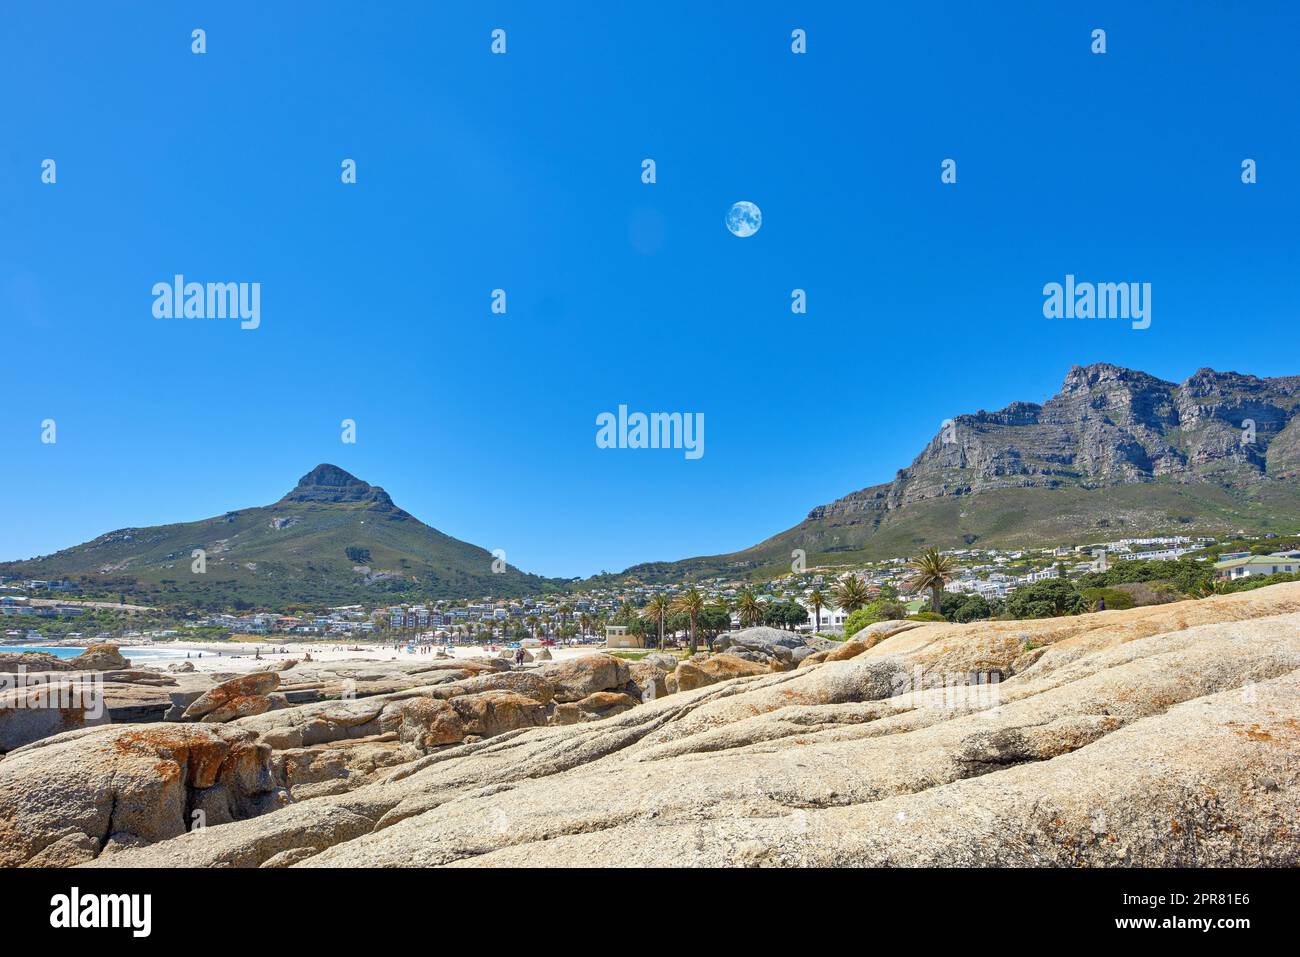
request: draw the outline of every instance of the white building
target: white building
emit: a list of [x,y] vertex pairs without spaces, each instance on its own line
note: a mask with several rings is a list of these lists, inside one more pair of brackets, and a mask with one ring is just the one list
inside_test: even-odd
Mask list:
[[1267,556],[1255,556],[1218,562],[1214,565],[1216,577],[1233,580],[1253,576],[1264,576],[1282,573],[1295,573],[1300,570],[1300,560]]
[[[841,631],[849,615],[841,609],[832,609],[822,606],[820,619],[822,631]],[[806,608],[808,614],[805,627],[811,630],[817,630],[815,611],[804,599],[799,602]]]

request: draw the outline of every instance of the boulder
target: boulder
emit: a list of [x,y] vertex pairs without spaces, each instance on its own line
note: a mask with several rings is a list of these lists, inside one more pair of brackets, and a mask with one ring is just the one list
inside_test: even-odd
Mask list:
[[195,822],[194,810],[203,811],[206,825],[242,819],[282,806],[286,796],[274,783],[270,765],[270,748],[257,744],[253,735],[224,726],[176,725],[93,727],[51,737],[12,752],[0,763],[0,866],[70,866],[107,854],[183,835]]
[[401,723],[400,706],[404,701],[424,695],[428,689],[417,689],[349,701],[325,701],[294,706],[283,710],[273,709],[259,715],[237,719],[232,726],[255,732],[260,741],[277,750],[312,746],[340,740],[366,738],[397,730]]
[[240,718],[258,715],[273,709],[274,703],[269,695],[246,695],[229,699],[219,706],[203,715],[199,720],[205,723],[223,723]]
[[150,683],[129,683],[104,682],[100,688],[104,708],[110,716],[110,723],[144,723],[162,720],[170,707],[170,699],[173,689],[166,686],[157,686]]
[[449,702],[463,722],[466,734],[488,737],[517,729],[545,725],[547,717],[547,706],[539,702],[512,691],[498,690],[454,697]]
[[0,675],[9,674],[57,672],[70,671],[69,659],[61,659],[49,652],[10,652],[0,653]]
[[436,698],[448,699],[467,694],[498,690],[512,691],[544,704],[549,703],[555,696],[555,685],[540,673],[524,671],[485,674],[437,686],[429,692]]
[[131,669],[131,662],[122,655],[116,644],[102,643],[88,646],[85,652],[67,661],[69,666],[66,670],[75,671],[113,671]]
[[551,725],[563,726],[595,721],[621,714],[636,707],[641,703],[638,699],[627,694],[616,692],[597,692],[577,702],[558,703],[554,705],[550,720]]
[[510,670],[510,662],[501,658],[481,657],[472,657],[466,658],[455,657],[442,661],[436,660],[419,667],[411,669],[411,674],[424,674],[434,671],[451,669],[467,671],[474,674],[492,671],[503,671]]
[[0,692],[0,753],[9,752],[36,741],[68,731],[111,723],[110,713],[106,706],[102,687],[82,682],[58,679]]
[[836,642],[813,635],[806,635],[764,626],[759,626],[721,634],[714,642],[714,651],[724,651],[737,657],[757,663],[770,663],[776,665],[775,670],[790,670],[812,654],[830,649]]
[[550,661],[554,659],[549,648],[543,647],[534,654],[534,659],[538,661]]
[[175,687],[179,684],[174,676],[148,669],[129,669],[121,671],[106,671],[97,673],[100,680],[107,683],[146,685],[160,687]]
[[554,697],[557,702],[576,702],[598,691],[615,690],[627,684],[629,679],[628,663],[619,658],[604,654],[592,654],[556,662],[543,667],[541,673],[555,686]]
[[893,619],[875,622],[857,631],[847,638],[866,642],[870,647],[895,635],[921,627],[927,623],[915,621]]
[[582,720],[599,720],[625,712],[635,707],[641,703],[639,699],[617,692],[597,692],[575,703],[582,716]]
[[181,721],[187,708],[205,692],[201,690],[185,690],[172,692],[168,696],[171,707],[164,713],[163,720],[170,721]]
[[811,663],[826,662],[844,662],[874,648],[884,640],[918,627],[921,622],[875,622],[857,632],[847,641],[837,642],[831,649],[810,655]]
[[398,710],[401,721],[398,733],[400,742],[419,752],[425,752],[442,746],[460,743],[467,733],[465,723],[457,710],[444,700],[428,698],[415,698],[400,703]]
[[798,662],[798,667],[808,667],[826,661],[848,660],[862,654],[881,642],[895,635],[919,627],[925,623],[899,620],[890,620],[873,623],[861,629],[851,638],[842,642],[827,642],[827,647],[801,658]]
[[845,641],[838,647],[811,657],[815,657],[815,662],[848,660],[854,658],[868,650],[870,645],[866,639],[851,639]]
[[689,691],[732,678],[769,674],[771,671],[768,665],[746,660],[733,655],[723,653],[700,659],[693,659],[679,663],[673,675],[676,691]]
[[[254,672],[225,681],[201,695],[188,706],[182,716],[184,720],[196,720],[215,712],[224,713],[230,710],[228,706],[240,699],[263,697],[279,687],[280,677],[276,672]],[[234,715],[213,720],[223,721],[247,715]],[[261,711],[252,711],[249,713],[260,713],[270,708],[261,708]]]
[[121,655],[117,645],[109,643],[89,645],[84,652],[72,658],[59,658],[47,652],[34,652],[0,653],[0,673],[77,672],[123,671],[131,669],[131,662]]
[[296,802],[351,791],[374,779],[375,773],[405,762],[411,759],[391,733],[374,737],[343,741],[275,752],[272,758],[272,766],[277,784],[286,789]]
[[671,672],[663,668],[659,664],[644,660],[628,662],[629,682],[620,690],[639,701],[648,701],[663,697],[668,693],[666,679]]

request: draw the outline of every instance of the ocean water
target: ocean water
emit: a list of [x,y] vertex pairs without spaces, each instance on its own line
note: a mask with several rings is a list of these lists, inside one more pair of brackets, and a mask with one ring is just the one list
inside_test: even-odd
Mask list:
[[[0,645],[0,653],[37,652],[47,652],[59,658],[73,658],[85,651],[85,647],[72,647],[29,645]],[[123,646],[120,650],[124,656],[133,661],[145,659],[176,658],[184,658],[184,652],[168,649],[159,649],[148,647],[129,647]]]
[[0,645],[0,653],[41,652],[45,652],[60,658],[72,658],[86,649],[75,647],[63,647],[32,645]]

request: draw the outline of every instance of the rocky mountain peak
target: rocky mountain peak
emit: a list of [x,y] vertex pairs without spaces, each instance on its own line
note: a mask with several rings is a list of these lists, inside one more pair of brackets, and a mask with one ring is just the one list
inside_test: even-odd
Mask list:
[[303,476],[295,487],[281,500],[287,502],[338,503],[349,502],[373,502],[392,507],[392,500],[383,489],[369,484],[336,465],[322,463]]
[[1079,392],[1119,385],[1142,389],[1161,388],[1173,388],[1175,384],[1157,378],[1147,373],[1107,363],[1095,363],[1088,365],[1075,365],[1068,372],[1063,383],[1060,395],[1064,396]]
[[1271,477],[1293,476],[1300,467],[1300,377],[1266,378],[1202,368],[1180,385],[1137,370],[1106,363],[1072,366],[1059,392],[1041,406],[1015,401],[1001,411],[956,415],[892,483],[866,489],[814,510],[809,517],[818,519],[837,514],[881,517],[887,512],[924,500],[1012,489],[1073,487],[1087,490],[1161,479],[1183,484],[1209,483],[1217,487],[1247,488]]

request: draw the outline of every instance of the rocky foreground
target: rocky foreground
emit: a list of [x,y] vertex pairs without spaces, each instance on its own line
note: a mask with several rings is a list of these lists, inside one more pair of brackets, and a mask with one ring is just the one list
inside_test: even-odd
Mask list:
[[355,699],[284,702],[238,717],[239,699],[270,699],[292,671],[248,676],[201,692],[167,723],[83,726],[17,747],[0,759],[0,864],[138,866],[986,865],[1019,866],[1297,865],[1300,857],[1300,583],[1198,601],[1042,621],[948,625],[884,622],[846,643],[819,647],[763,628],[732,634],[720,654],[684,663],[654,658],[630,664],[605,655],[515,668],[485,660],[468,676],[463,661],[425,663],[425,672],[382,679],[402,686]]

